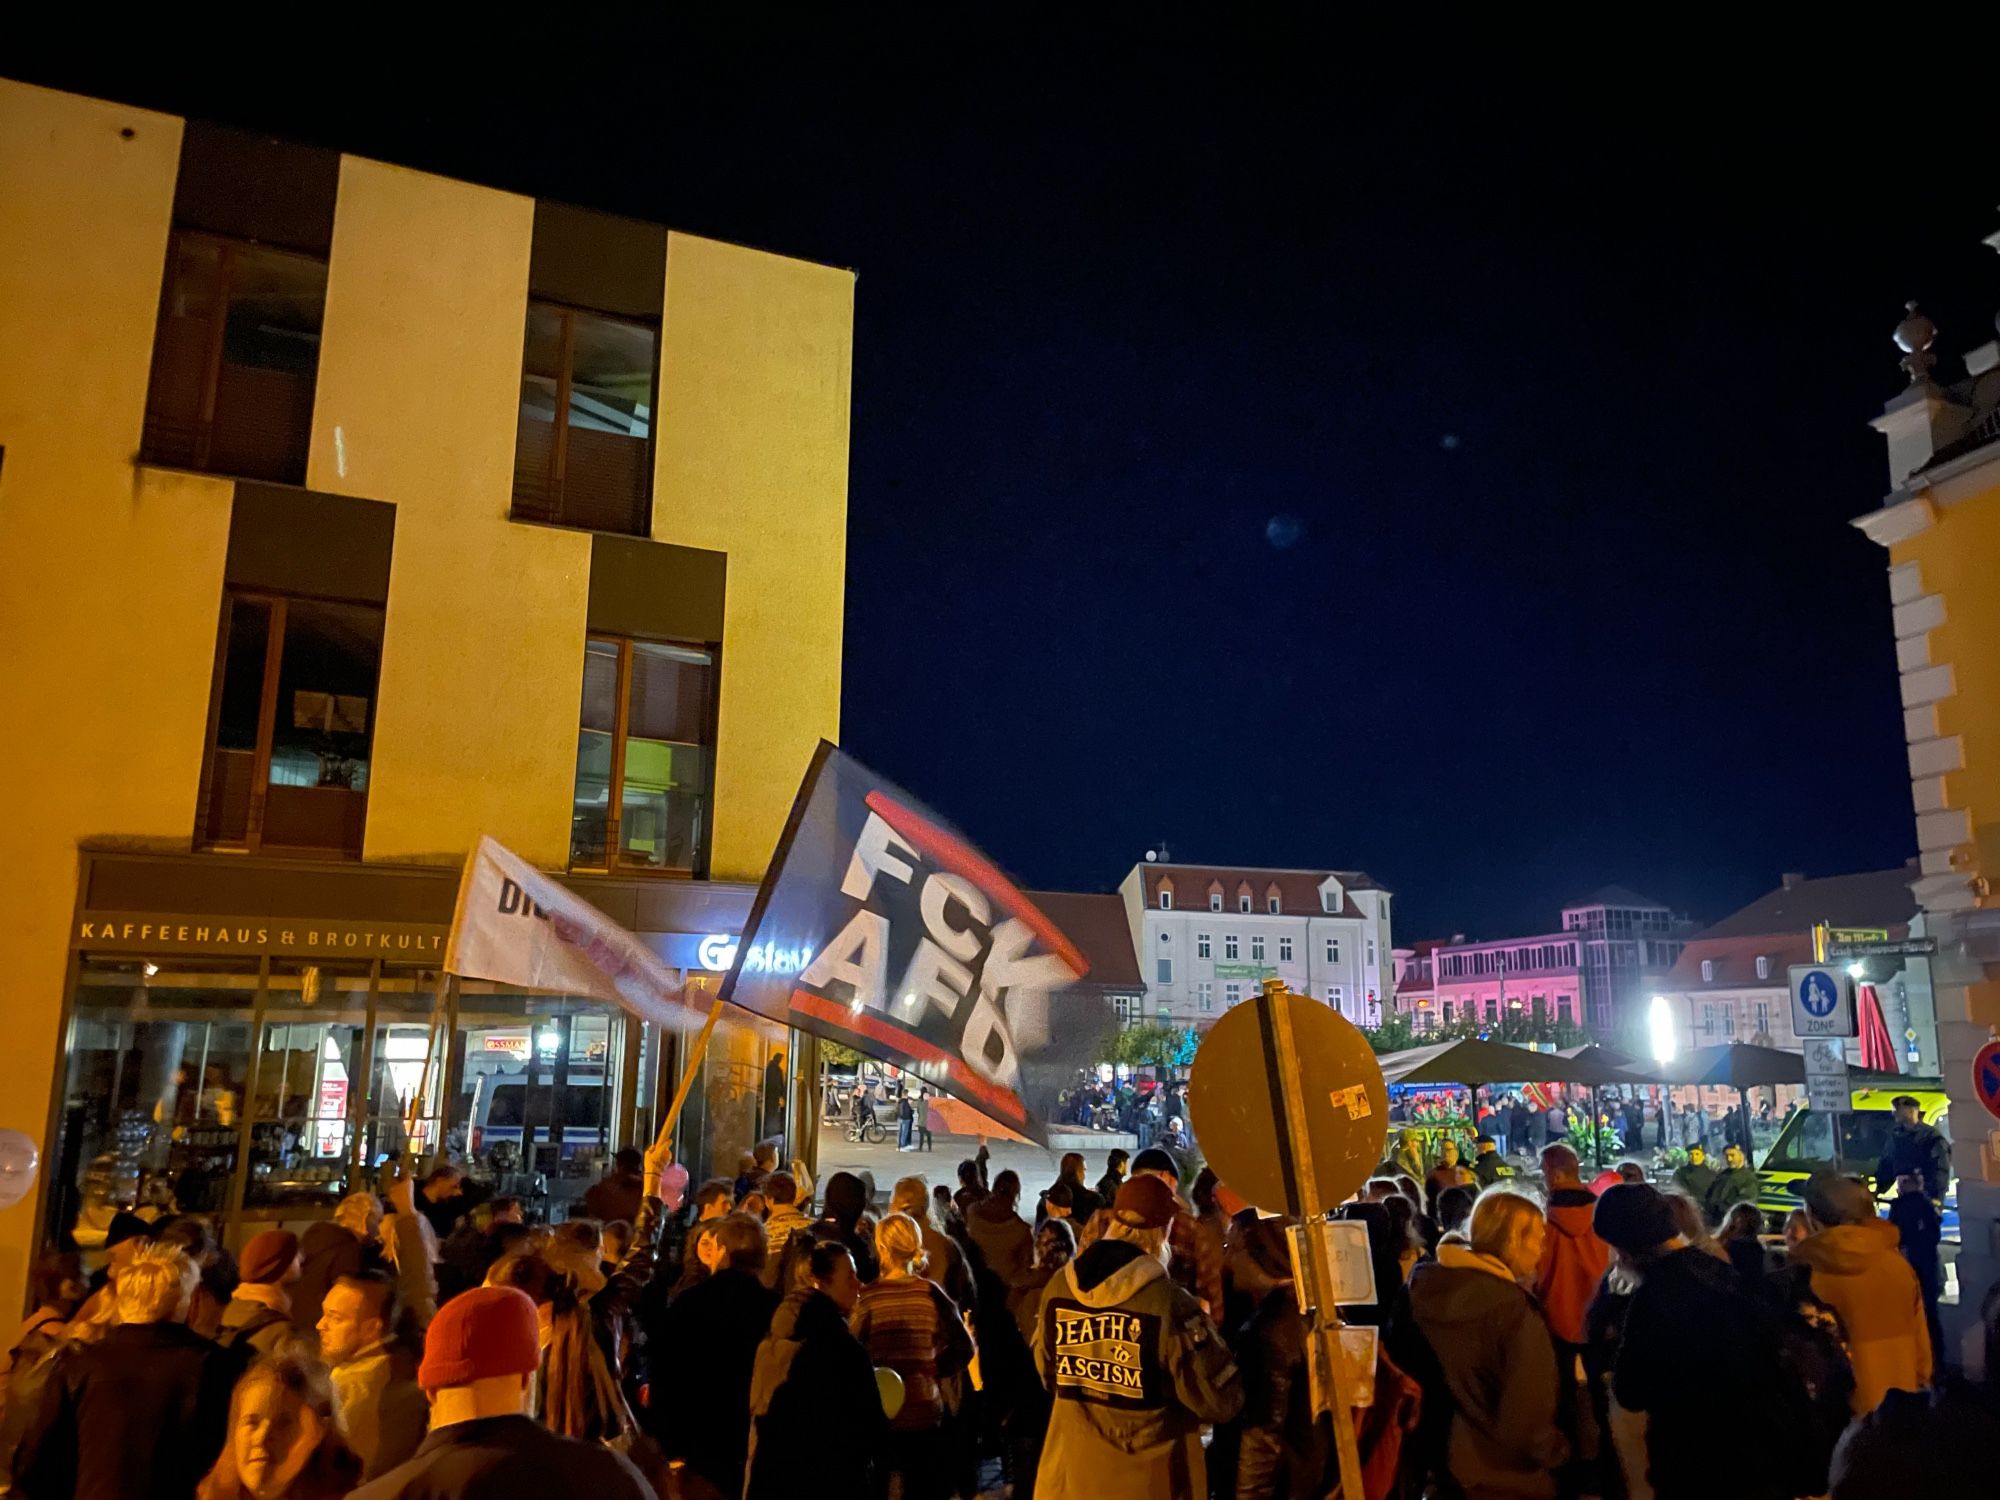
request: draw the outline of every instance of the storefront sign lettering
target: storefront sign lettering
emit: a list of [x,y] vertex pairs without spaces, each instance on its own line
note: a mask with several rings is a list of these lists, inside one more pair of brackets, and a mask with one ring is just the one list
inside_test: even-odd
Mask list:
[[215,953],[348,954],[359,956],[435,957],[442,952],[448,929],[427,924],[279,923],[266,919],[217,918],[203,920],[177,914],[135,917],[85,914],[78,922],[73,946],[90,951],[117,951]]

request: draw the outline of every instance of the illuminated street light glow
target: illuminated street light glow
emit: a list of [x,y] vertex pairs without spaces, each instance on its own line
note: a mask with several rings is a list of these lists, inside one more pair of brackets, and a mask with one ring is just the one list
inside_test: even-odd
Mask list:
[[1677,1052],[1677,1040],[1671,1006],[1665,995],[1655,994],[1651,998],[1648,1010],[1648,1028],[1651,1051],[1656,1062],[1663,1064],[1672,1061]]

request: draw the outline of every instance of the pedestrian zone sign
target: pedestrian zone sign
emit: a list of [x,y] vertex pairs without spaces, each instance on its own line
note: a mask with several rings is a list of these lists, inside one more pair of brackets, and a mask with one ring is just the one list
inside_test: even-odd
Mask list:
[[1835,965],[1793,965],[1789,971],[1791,1007],[1795,1034],[1802,1038],[1825,1037],[1855,1037],[1858,1032],[1852,980],[1843,967]]

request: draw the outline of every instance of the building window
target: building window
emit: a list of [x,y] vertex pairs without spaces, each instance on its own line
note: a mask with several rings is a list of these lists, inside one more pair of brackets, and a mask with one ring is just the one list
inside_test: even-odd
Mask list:
[[1172,893],[1170,889],[1161,888],[1157,895],[1158,907],[1162,910],[1172,910]]
[[1701,961],[1700,970],[1703,982],[1712,982],[1714,978],[1714,964],[1712,960],[1705,959]]
[[1250,955],[1253,962],[1261,963],[1265,961],[1266,951],[1266,944],[1263,935],[1253,935],[1250,944]]
[[1344,1009],[1344,988],[1340,986],[1329,986],[1327,993],[1328,1003],[1337,1009]]
[[1239,897],[1239,911],[1244,914],[1250,913],[1252,909],[1251,898],[1246,892]]
[[1441,1021],[1443,1025],[1450,1025],[1454,1019],[1454,1003],[1448,1000],[1440,1001]]
[[713,766],[716,666],[714,651],[700,647],[594,636],[587,639],[573,814],[571,861],[574,868],[672,872],[705,874]]
[[226,593],[199,813],[199,839],[205,845],[259,851],[308,851],[357,857],[361,854],[384,613],[378,606],[233,591]]
[[1212,891],[1209,896],[1209,911],[1219,913],[1222,909],[1222,894],[1218,891]]
[[1280,962],[1289,963],[1293,962],[1293,939],[1289,936],[1281,936],[1278,940],[1278,954]]
[[1280,913],[1281,906],[1280,897],[1276,895],[1270,895],[1267,900],[1267,909],[1270,914],[1276,915]]
[[1325,939],[1325,947],[1326,961],[1331,964],[1339,964],[1341,954],[1339,938],[1330,936]]
[[1173,967],[1171,958],[1163,956],[1157,960],[1157,982],[1163,985],[1170,985],[1173,980]]
[[1206,1014],[1212,1012],[1213,1006],[1213,982],[1204,981],[1198,983],[1196,987],[1197,995],[1197,1007],[1200,1012]]
[[326,292],[327,262],[322,258],[190,230],[178,230],[171,237],[142,433],[141,462],[296,485],[304,484]]
[[1235,1007],[1241,999],[1242,989],[1240,983],[1230,982],[1224,984],[1224,1001],[1226,1009]]
[[649,534],[657,328],[644,323],[542,302],[528,303],[512,502],[513,518],[640,536]]
[[1755,961],[1757,978],[1767,980],[1770,976],[1770,959],[1768,955],[1758,955]]
[[1234,961],[1239,960],[1239,940],[1236,934],[1224,934],[1223,943],[1225,960]]
[[1366,941],[1365,956],[1366,965],[1372,966],[1376,964],[1376,945],[1373,937],[1369,937]]
[[1197,957],[1201,959],[1208,959],[1212,956],[1211,951],[1212,942],[1210,934],[1204,932],[1196,934],[1196,945]]
[[1339,895],[1331,889],[1322,891],[1322,903],[1324,911],[1331,914],[1337,914],[1340,910],[1341,905]]
[[1755,1001],[1754,1010],[1756,1033],[1762,1035],[1770,1036],[1770,1006],[1768,1001]]

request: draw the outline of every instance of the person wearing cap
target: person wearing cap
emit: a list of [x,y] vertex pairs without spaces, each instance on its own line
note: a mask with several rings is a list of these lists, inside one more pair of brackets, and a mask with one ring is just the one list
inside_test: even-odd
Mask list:
[[431,1432],[411,1459],[355,1490],[350,1500],[548,1500],[552,1496],[576,1494],[595,1500],[655,1500],[651,1487],[627,1458],[603,1444],[563,1437],[545,1429],[527,1416],[530,1384],[541,1358],[537,1309],[527,1295],[514,1287],[475,1287],[441,1307],[428,1330],[417,1380],[431,1403]]
[[1922,1120],[1919,1100],[1905,1093],[1892,1099],[1893,1121],[1884,1153],[1874,1174],[1878,1192],[1888,1194],[1900,1176],[1916,1172],[1922,1179],[1925,1194],[1935,1202],[1943,1201],[1951,1177],[1950,1148],[1942,1133]]
[[1182,1206],[1172,1187],[1145,1168],[1143,1152],[1134,1175],[1117,1193],[1099,1239],[1057,1274],[1044,1291],[1033,1350],[1037,1368],[1054,1399],[1035,1487],[1037,1500],[1195,1500],[1208,1494],[1201,1427],[1233,1419],[1242,1408],[1243,1394],[1235,1361],[1197,1300],[1168,1277],[1169,1234]]
[[[1199,1230],[1193,1213],[1176,1212],[1169,1230],[1171,1254],[1168,1270],[1174,1281],[1196,1297],[1212,1319],[1222,1315],[1224,1290],[1219,1244]],[[1133,1178],[1151,1177],[1165,1184],[1179,1199],[1179,1169],[1172,1155],[1162,1148],[1149,1148],[1140,1152],[1131,1162]]]
[[1410,1310],[1445,1388],[1427,1390],[1427,1401],[1448,1394],[1451,1414],[1443,1467],[1469,1500],[1492,1496],[1555,1497],[1555,1472],[1569,1454],[1558,1420],[1560,1376],[1554,1340],[1531,1291],[1541,1260],[1547,1230],[1540,1207],[1529,1197],[1504,1189],[1481,1194],[1468,1221],[1468,1245],[1440,1245],[1437,1262],[1416,1268],[1409,1287]]
[[266,1355],[275,1353],[282,1342],[293,1333],[290,1288],[298,1282],[302,1273],[299,1238],[289,1231],[276,1229],[260,1232],[245,1245],[238,1262],[239,1282],[223,1315],[218,1341],[226,1347],[244,1346]]
[[1811,1293],[1839,1314],[1854,1372],[1853,1412],[1860,1416],[1874,1409],[1890,1389],[1922,1391],[1931,1384],[1934,1364],[1921,1285],[1901,1251],[1897,1226],[1877,1216],[1873,1196],[1863,1182],[1824,1168],[1809,1177],[1802,1196],[1813,1232],[1789,1253],[1792,1263],[1809,1269]]
[[1483,1134],[1475,1138],[1475,1159],[1471,1170],[1478,1185],[1482,1190],[1491,1186],[1509,1174],[1493,1136]]
[[1773,1410],[1779,1376],[1779,1339],[1775,1317],[1747,1294],[1731,1264],[1691,1244],[1681,1230],[1667,1196],[1651,1185],[1619,1183],[1605,1189],[1594,1210],[1593,1231],[1611,1248],[1619,1275],[1634,1283],[1611,1372],[1614,1426],[1621,1412],[1639,1414],[1644,1426],[1645,1476],[1658,1500],[1702,1500],[1726,1492],[1735,1500],[1789,1500],[1797,1494],[1819,1492],[1795,1485],[1798,1444],[1755,1440],[1734,1444],[1722,1458],[1709,1440],[1717,1412],[1745,1431],[1759,1430],[1759,1415]]

